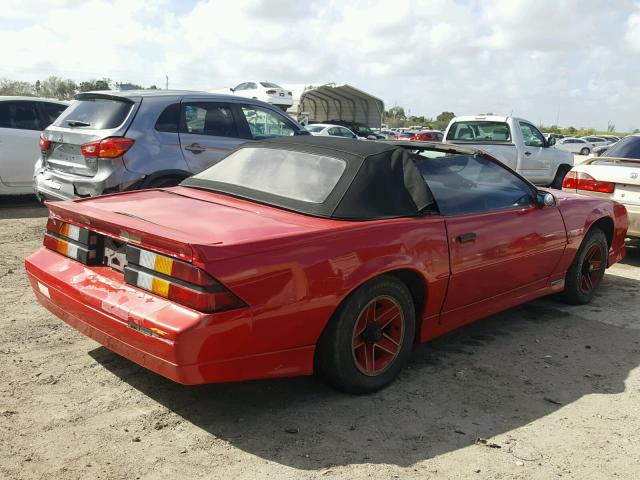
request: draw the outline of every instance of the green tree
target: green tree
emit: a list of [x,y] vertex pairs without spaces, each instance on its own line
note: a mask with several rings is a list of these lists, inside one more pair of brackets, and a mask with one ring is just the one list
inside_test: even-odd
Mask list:
[[59,78],[61,77],[51,76],[40,83],[41,86],[39,94],[45,97],[64,99],[72,99],[78,89],[77,84],[72,80]]
[[455,113],[447,111],[444,111],[438,115],[433,123],[433,128],[440,130],[445,130],[451,120],[455,117]]
[[80,82],[79,87],[79,91],[84,92],[90,91],[94,91],[109,90],[110,88],[111,80],[107,78],[96,80],[91,80]]
[[35,94],[34,86],[28,82],[21,81],[17,81],[6,79],[0,79],[0,95],[13,95],[30,96]]

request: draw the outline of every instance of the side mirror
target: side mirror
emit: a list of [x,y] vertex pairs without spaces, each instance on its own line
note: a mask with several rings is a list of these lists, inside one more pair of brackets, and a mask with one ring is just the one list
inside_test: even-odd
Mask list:
[[536,201],[537,205],[541,208],[546,207],[552,207],[556,205],[556,201],[554,196],[551,193],[543,191],[538,191]]
[[554,137],[550,137],[547,141],[547,147],[550,147],[556,144],[556,138]]
[[233,92],[236,90],[233,88],[229,88],[230,91]]

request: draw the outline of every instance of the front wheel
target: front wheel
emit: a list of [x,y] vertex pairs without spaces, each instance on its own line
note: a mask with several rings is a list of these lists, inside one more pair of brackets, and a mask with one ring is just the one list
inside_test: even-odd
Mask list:
[[590,153],[590,149],[586,147],[585,147],[581,149],[580,152],[581,155],[588,155]]
[[589,303],[592,299],[598,286],[601,282],[604,275],[607,262],[608,244],[604,233],[597,228],[590,231],[585,237],[567,273],[565,280],[565,289],[563,293],[564,300],[570,304],[576,305]]
[[369,393],[383,388],[395,379],[408,359],[411,352],[415,333],[415,311],[412,297],[405,284],[389,275],[372,280],[359,288],[345,300],[327,326],[317,346],[316,359],[316,371],[335,387],[349,393]]

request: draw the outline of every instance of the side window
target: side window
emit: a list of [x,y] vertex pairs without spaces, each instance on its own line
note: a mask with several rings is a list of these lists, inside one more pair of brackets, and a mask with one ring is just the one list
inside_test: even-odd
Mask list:
[[40,105],[41,105],[45,115],[45,121],[46,125],[45,127],[53,123],[67,107],[67,105],[60,104],[47,102],[41,102]]
[[26,130],[33,130],[40,131],[42,128],[35,102],[25,101],[17,101],[13,102],[0,102],[0,128],[8,128]]
[[182,108],[181,133],[227,137],[239,137],[238,133],[231,109],[227,105],[209,102],[199,102],[195,103],[185,103]]
[[530,185],[502,166],[483,157],[472,155],[447,155],[435,158],[414,157],[417,166],[435,198],[442,215],[457,215],[486,212],[530,205],[535,202],[534,194]]
[[237,85],[234,89],[234,91],[238,91],[246,89],[246,83],[244,83]]
[[345,137],[346,138],[353,138],[353,135],[348,129],[344,128],[340,128],[341,136]]
[[538,129],[531,125],[527,123],[523,122],[519,122],[523,137],[525,145],[535,147],[543,147],[545,144],[544,136],[540,133]]
[[252,138],[256,140],[280,136],[292,136],[295,130],[292,124],[290,124],[281,117],[275,113],[259,107],[247,105],[241,105],[241,111],[248,124]]
[[254,83],[252,82],[248,82],[250,83],[244,84],[246,85],[246,89],[251,89],[249,90],[257,89],[257,85]]
[[160,115],[155,125],[155,129],[161,132],[177,133],[179,129],[180,109],[180,105],[181,104],[178,103],[167,106],[164,110]]
[[327,133],[332,136],[340,136],[340,132],[338,128],[334,127],[332,127],[327,130]]

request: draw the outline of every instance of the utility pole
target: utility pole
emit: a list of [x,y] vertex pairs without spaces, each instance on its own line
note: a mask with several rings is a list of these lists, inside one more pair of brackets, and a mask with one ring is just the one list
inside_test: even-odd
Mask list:
[[168,75],[165,75],[165,81],[166,79],[165,86],[166,88],[164,89],[168,90],[169,81],[168,79]]

